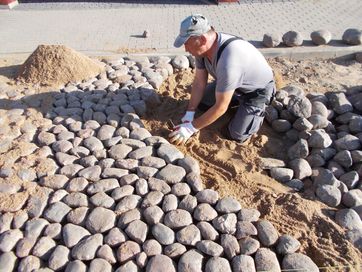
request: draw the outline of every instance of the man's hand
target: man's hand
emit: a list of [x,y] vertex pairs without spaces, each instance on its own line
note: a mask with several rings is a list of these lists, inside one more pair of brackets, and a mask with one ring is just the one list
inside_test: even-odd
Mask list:
[[184,123],[191,123],[194,119],[195,111],[186,111],[185,115],[182,117],[181,122]]
[[170,142],[176,144],[176,145],[185,144],[190,137],[195,133],[198,132],[198,129],[197,129],[193,126],[191,122],[187,122],[189,123],[184,123],[175,127],[173,132],[169,134]]

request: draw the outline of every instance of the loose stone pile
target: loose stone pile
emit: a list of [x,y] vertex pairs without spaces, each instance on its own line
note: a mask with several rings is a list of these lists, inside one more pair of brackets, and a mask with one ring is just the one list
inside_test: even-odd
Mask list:
[[281,182],[298,190],[303,189],[304,185],[303,181],[311,183],[316,195],[320,201],[332,207],[342,207],[335,215],[336,222],[348,230],[352,241],[357,243],[359,248],[362,248],[361,242],[362,236],[362,184],[361,180],[362,172],[362,153],[361,149],[362,135],[362,89],[342,90],[325,94],[317,93],[312,93],[305,95],[303,90],[297,86],[290,85],[277,92],[275,101],[267,109],[267,120],[275,131],[282,133],[295,143],[288,151],[288,158],[287,167],[271,167],[270,173],[272,177]]
[[[107,73],[81,84],[69,84],[58,93],[54,94],[54,108],[45,116],[53,122],[39,131],[32,129],[23,132],[30,139],[34,136],[37,147],[31,150],[46,160],[39,170],[25,169],[19,174],[23,180],[34,181],[43,188],[43,194],[30,196],[18,212],[0,213],[0,271],[77,271],[177,271],[276,271],[301,268],[311,271],[318,271],[317,267],[309,257],[297,252],[301,244],[296,239],[288,235],[280,235],[270,222],[259,218],[260,214],[256,209],[242,208],[238,201],[230,197],[220,198],[216,191],[202,188],[198,163],[193,158],[186,156],[163,138],[151,135],[144,127],[139,117],[145,113],[147,105],[156,105],[160,99],[151,87],[158,87],[173,70],[187,67],[191,64],[185,56],[174,59],[158,58],[150,62],[145,57],[142,61],[122,60],[107,62]],[[1,174],[3,178],[11,175],[11,169],[2,168]],[[2,192],[15,192],[21,189],[2,186]],[[17,116],[25,114],[22,108],[11,113]]]
[[[265,47],[276,47],[282,43],[289,47],[301,46],[304,40],[303,36],[300,32],[296,31],[288,31],[282,35],[280,34],[264,34],[262,42]],[[350,45],[358,45],[362,44],[362,31],[358,29],[347,29],[342,36],[342,40],[345,44]],[[330,31],[326,30],[318,30],[312,32],[310,36],[312,42],[316,45],[325,45],[329,43],[332,39],[332,35]]]

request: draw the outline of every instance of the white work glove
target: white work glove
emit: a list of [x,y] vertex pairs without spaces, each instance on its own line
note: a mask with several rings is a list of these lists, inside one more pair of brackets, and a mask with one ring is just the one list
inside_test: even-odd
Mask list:
[[195,111],[186,111],[185,115],[182,117],[181,122],[184,123],[191,123],[194,119]]
[[197,129],[193,126],[191,122],[187,122],[189,123],[182,123],[182,124],[175,127],[173,132],[169,134],[170,142],[176,144],[176,145],[185,144],[190,137],[195,133],[198,132],[198,129]]

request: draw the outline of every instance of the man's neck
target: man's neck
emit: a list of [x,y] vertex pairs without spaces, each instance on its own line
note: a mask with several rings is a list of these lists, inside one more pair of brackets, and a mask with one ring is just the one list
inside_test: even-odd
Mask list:
[[211,64],[212,60],[212,56],[213,58],[215,51],[216,53],[217,45],[217,39],[218,35],[215,31],[211,38],[210,39],[210,44],[211,44],[209,49],[206,53],[206,56],[210,62]]

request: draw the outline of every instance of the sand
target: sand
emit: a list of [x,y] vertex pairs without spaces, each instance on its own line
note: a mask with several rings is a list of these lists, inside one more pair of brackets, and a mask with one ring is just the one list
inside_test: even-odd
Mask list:
[[[223,124],[230,118],[230,114],[226,114],[213,124],[202,130],[196,136],[192,137],[186,145],[178,147],[185,154],[193,156],[199,161],[204,184],[209,188],[217,190],[221,196],[232,196],[239,200],[244,208],[256,208],[261,212],[263,217],[271,221],[281,234],[290,234],[297,238],[302,244],[300,251],[312,257],[319,267],[332,266],[339,267],[332,271],[343,271],[343,266],[361,267],[362,253],[346,240],[344,229],[332,221],[335,210],[317,201],[310,189],[301,194],[295,192],[269,177],[267,172],[263,171],[260,166],[260,157],[284,158],[285,151],[291,143],[282,142],[280,135],[276,133],[265,123],[259,133],[246,143],[242,145],[222,138],[219,131]],[[335,63],[331,61],[314,61],[290,62],[286,60],[269,60],[274,69],[280,76],[279,85],[291,83],[296,83],[307,92],[317,91],[324,92],[336,88],[349,87],[361,85],[362,69],[360,64],[347,62]],[[146,126],[152,134],[167,137],[169,132],[165,124],[171,118],[175,124],[180,122],[188,103],[190,88],[194,75],[192,69],[172,75],[161,87],[159,92],[162,97],[162,103],[155,111],[149,112],[145,121]]]
[[35,51],[34,51],[20,68],[17,77],[18,80],[26,83],[39,84],[43,86],[52,86],[56,87],[64,85],[69,82],[79,82],[83,80],[91,78],[97,75],[102,71],[102,67],[99,62],[97,62],[82,54],[70,48],[63,45],[39,45]]

